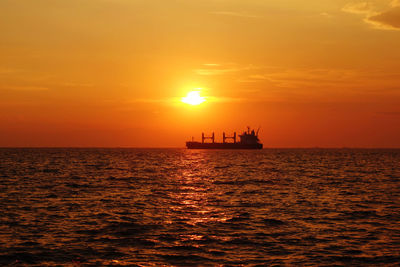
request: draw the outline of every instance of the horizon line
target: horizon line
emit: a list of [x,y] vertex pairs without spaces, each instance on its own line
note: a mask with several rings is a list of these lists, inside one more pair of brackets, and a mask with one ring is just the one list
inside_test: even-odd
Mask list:
[[[185,149],[190,150],[185,147],[145,147],[123,146],[0,146],[0,149]],[[346,146],[340,147],[327,147],[311,146],[309,147],[266,147],[257,150],[280,149],[396,149],[400,149],[400,147],[350,147]],[[192,150],[253,150],[251,149],[189,149]]]

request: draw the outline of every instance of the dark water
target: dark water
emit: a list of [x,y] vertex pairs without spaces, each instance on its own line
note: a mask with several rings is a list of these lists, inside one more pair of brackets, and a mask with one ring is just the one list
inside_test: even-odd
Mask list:
[[397,266],[400,262],[400,150],[273,150],[251,151],[194,151],[177,149],[0,149],[0,265],[77,265],[117,265],[146,266],[171,265],[180,266],[199,265],[250,266],[265,265],[344,265]]

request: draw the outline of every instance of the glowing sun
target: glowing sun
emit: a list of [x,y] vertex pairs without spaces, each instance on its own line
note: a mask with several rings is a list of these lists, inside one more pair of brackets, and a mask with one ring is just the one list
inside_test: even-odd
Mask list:
[[188,93],[187,96],[182,98],[181,101],[184,103],[192,105],[198,105],[206,101],[204,97],[201,96],[199,91],[192,91]]

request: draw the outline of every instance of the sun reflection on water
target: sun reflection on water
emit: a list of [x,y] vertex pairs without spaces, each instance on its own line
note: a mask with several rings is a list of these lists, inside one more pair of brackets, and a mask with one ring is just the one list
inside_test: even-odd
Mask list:
[[175,177],[177,184],[177,189],[169,194],[175,204],[170,207],[171,211],[178,212],[178,220],[186,220],[188,224],[193,225],[202,224],[206,224],[210,222],[223,222],[227,220],[225,212],[215,204],[216,194],[214,183],[210,179],[213,175],[213,167],[209,165],[210,161],[209,154],[205,151],[198,152],[188,151],[182,159],[180,163],[181,168],[178,175]]

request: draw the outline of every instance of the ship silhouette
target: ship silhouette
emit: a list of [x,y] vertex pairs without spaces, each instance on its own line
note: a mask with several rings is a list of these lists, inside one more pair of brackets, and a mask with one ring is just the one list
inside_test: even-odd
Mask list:
[[[206,136],[202,132],[202,142],[195,142],[192,137],[192,141],[187,141],[185,146],[189,149],[262,149],[263,145],[258,138],[258,134],[259,130],[256,132],[248,127],[247,130],[242,133],[239,137],[240,140],[237,143],[237,135],[235,131],[233,136],[226,136],[225,131],[223,134],[223,142],[221,143],[215,142],[215,136],[214,131],[211,136]],[[227,142],[228,139],[231,142]]]

